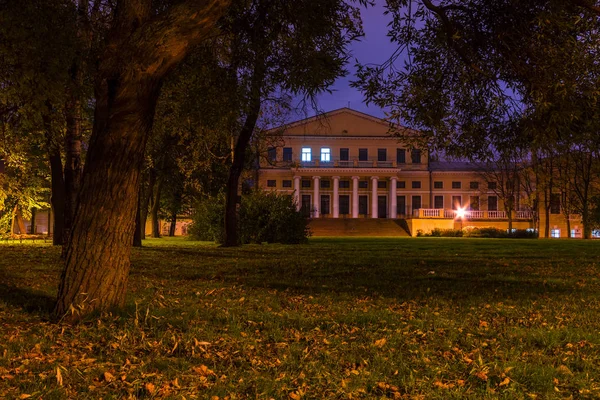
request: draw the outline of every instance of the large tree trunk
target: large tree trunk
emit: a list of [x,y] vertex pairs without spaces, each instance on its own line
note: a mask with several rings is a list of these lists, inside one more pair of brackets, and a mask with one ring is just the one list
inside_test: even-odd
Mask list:
[[233,156],[233,160],[229,175],[227,184],[225,222],[225,238],[223,246],[227,247],[238,246],[239,243],[237,209],[239,180],[245,164],[245,154],[249,144],[257,122],[260,113],[261,103],[261,93],[265,71],[263,60],[257,60],[252,78],[251,97],[250,99],[249,110],[239,136],[237,140]]
[[123,0],[118,2],[106,50],[101,60],[96,85],[96,105],[93,131],[87,156],[80,193],[66,254],[66,265],[61,277],[54,317],[75,321],[96,310],[104,310],[124,305],[130,262],[130,256],[139,190],[139,181],[145,146],[151,129],[157,99],[162,80],[169,70],[180,62],[194,44],[199,43],[212,33],[215,22],[222,14],[227,3],[219,0],[189,0],[170,7],[168,11],[151,19],[151,1]]
[[171,215],[171,220],[169,230],[169,237],[174,237],[175,235],[177,219],[177,213],[175,212],[174,211]]
[[[65,155],[64,180],[65,201],[64,205],[64,237],[68,242],[72,227],[81,180],[82,165],[81,164],[81,139],[82,135],[81,118],[81,103],[76,94],[69,92],[69,100],[66,107]],[[75,80],[80,78],[72,77]]]

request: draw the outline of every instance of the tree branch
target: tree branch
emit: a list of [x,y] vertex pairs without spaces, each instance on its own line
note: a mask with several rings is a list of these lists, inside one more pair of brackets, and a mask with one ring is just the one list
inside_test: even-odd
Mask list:
[[571,0],[572,4],[582,7],[594,13],[599,16],[600,16],[600,6],[592,4],[594,3],[594,2],[587,0]]

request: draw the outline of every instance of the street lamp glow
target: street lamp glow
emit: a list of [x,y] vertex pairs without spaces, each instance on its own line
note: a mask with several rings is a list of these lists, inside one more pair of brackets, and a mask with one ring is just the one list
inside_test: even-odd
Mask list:
[[465,215],[465,207],[458,207],[456,211],[456,218],[459,219],[463,219]]

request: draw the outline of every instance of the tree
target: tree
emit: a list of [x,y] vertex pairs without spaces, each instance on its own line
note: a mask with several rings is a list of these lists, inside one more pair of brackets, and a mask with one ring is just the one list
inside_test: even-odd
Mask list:
[[157,100],[163,79],[195,46],[215,34],[215,25],[229,4],[226,0],[183,1],[166,5],[156,13],[150,0],[117,0],[95,81],[95,102],[94,123],[82,179],[81,188],[71,234],[66,253],[65,269],[62,274],[54,313],[56,317],[74,320],[95,310],[102,310],[124,305],[130,262],[130,255],[139,193],[140,177],[145,147],[152,125]]
[[227,186],[225,225],[225,246],[239,245],[237,212],[239,179],[246,163],[246,154],[265,102],[289,93],[311,96],[326,89],[338,77],[346,74],[344,66],[349,57],[347,45],[362,34],[358,9],[340,0],[306,1],[255,0],[249,3],[236,3],[224,20],[223,29],[229,36],[229,70],[236,83],[238,97],[240,128],[235,137],[235,145]]

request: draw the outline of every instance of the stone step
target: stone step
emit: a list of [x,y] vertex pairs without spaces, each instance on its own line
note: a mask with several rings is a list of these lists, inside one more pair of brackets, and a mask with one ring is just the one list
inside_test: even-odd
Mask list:
[[343,219],[313,219],[309,224],[313,237],[336,236],[373,237],[409,237],[408,232],[401,226],[406,226],[405,220],[379,219],[357,219],[345,218]]

